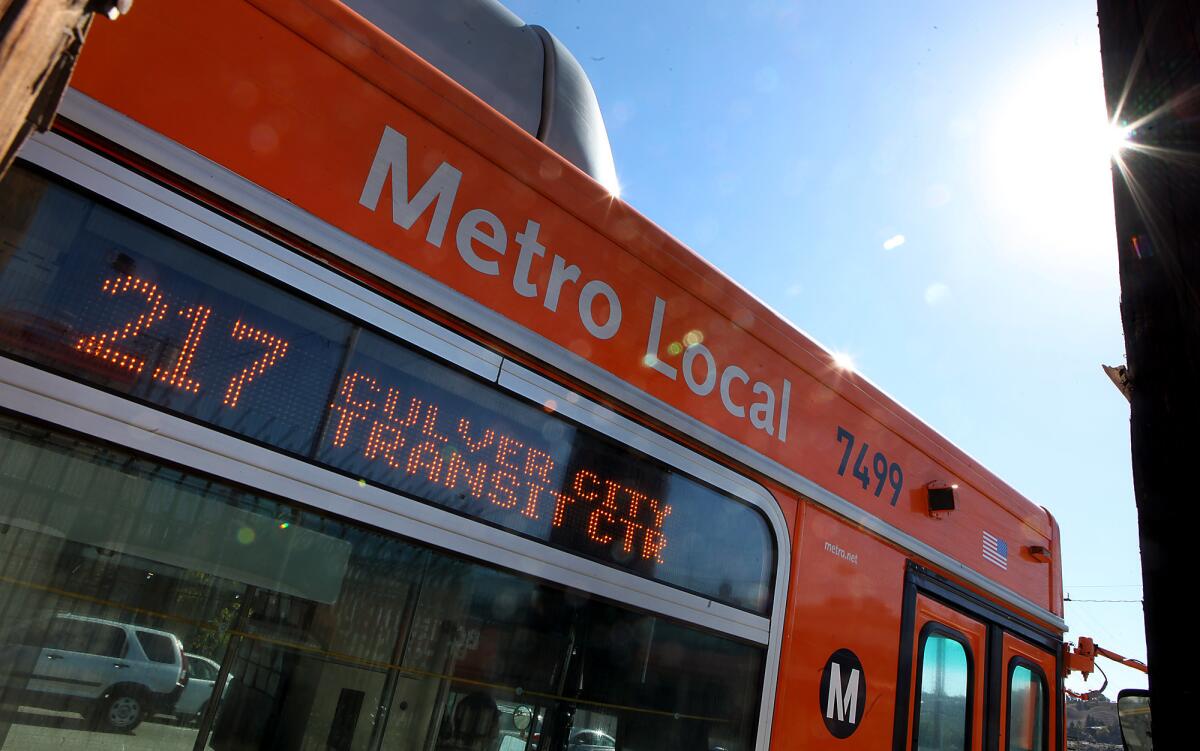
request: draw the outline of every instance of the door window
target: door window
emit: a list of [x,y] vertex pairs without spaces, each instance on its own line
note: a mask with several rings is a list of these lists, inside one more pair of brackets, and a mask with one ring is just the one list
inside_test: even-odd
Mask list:
[[1007,741],[1007,751],[1042,751],[1046,748],[1045,705],[1046,694],[1044,677],[1039,668],[1014,660],[1009,672],[1009,711]]
[[916,595],[914,626],[911,644],[912,666],[909,701],[906,713],[910,713],[907,748],[916,751],[982,751],[985,685],[983,671],[975,669],[980,660],[986,660],[987,626],[983,621],[922,593]]
[[929,629],[922,639],[918,703],[918,717],[915,747],[920,751],[949,751],[953,749],[966,749],[969,741],[970,709],[970,690],[972,663],[968,648],[960,641],[962,637],[940,629]]

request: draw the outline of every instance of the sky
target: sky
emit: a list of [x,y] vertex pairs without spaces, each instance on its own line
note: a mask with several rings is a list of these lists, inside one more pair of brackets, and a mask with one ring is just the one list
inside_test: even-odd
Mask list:
[[[1052,511],[1061,526],[1069,640],[1083,634],[1126,656],[1145,660],[1136,515],[1130,466],[1128,404],[1099,367],[1124,363],[1110,169],[1111,136],[1106,122],[1095,2],[837,2],[665,0],[505,0],[523,20],[549,28],[576,55],[594,84],[611,140],[624,200],[706,258],[830,350],[850,357],[856,369],[1023,494]],[[1136,671],[1102,662],[1111,682],[1106,693],[1146,684]],[[1099,675],[1085,683],[1073,677],[1067,687],[1099,689]]]

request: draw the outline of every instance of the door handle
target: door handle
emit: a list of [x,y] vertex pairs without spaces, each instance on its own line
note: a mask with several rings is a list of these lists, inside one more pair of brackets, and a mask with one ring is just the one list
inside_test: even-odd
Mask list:
[[45,659],[52,660],[59,660],[63,659],[63,655],[51,654],[47,654]]
[[115,663],[114,662],[113,667],[119,669],[124,669],[129,667],[129,664]]

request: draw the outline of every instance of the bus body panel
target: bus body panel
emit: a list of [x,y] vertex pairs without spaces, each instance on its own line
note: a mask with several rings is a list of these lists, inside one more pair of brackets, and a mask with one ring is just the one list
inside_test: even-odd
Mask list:
[[[714,269],[482,103],[337,3],[278,0],[219,0],[201,7],[172,4],[148,7],[115,25],[99,25],[74,80],[79,90],[389,255],[643,391],[931,545],[1056,614],[1062,609],[1053,596],[1050,567],[1027,554],[1030,546],[1052,547],[1052,527],[1045,512],[1014,492],[861,378],[834,370],[826,353]],[[958,485],[958,509],[943,520],[927,515],[925,487],[934,482]],[[981,555],[986,533],[1002,541],[1004,567]],[[544,250],[521,272],[521,233],[531,247],[531,232]],[[397,169],[408,169],[406,195],[395,194]],[[422,211],[420,188],[432,191]],[[413,203],[393,214],[393,201]],[[450,208],[439,217],[439,199]]]
[[[903,601],[905,554],[812,504],[802,504],[799,542],[795,547],[787,623],[781,658],[781,672],[772,737],[785,748],[812,749],[827,748],[832,740],[825,721],[833,703],[832,719],[837,719],[839,699],[844,703],[846,695],[831,697],[822,685],[826,666],[840,650],[848,650],[860,662],[866,691],[856,699],[863,704],[858,722],[841,726],[850,733],[840,741],[846,749],[887,749],[893,735],[899,634]],[[850,677],[844,669],[838,674],[848,687]],[[853,669],[846,661],[841,667]]]

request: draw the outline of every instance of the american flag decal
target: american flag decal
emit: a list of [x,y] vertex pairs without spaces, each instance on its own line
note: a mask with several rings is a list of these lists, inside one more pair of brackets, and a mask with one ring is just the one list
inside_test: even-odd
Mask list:
[[1005,541],[993,535],[986,531],[982,532],[982,557],[987,560],[1006,570],[1008,566],[1008,546]]

